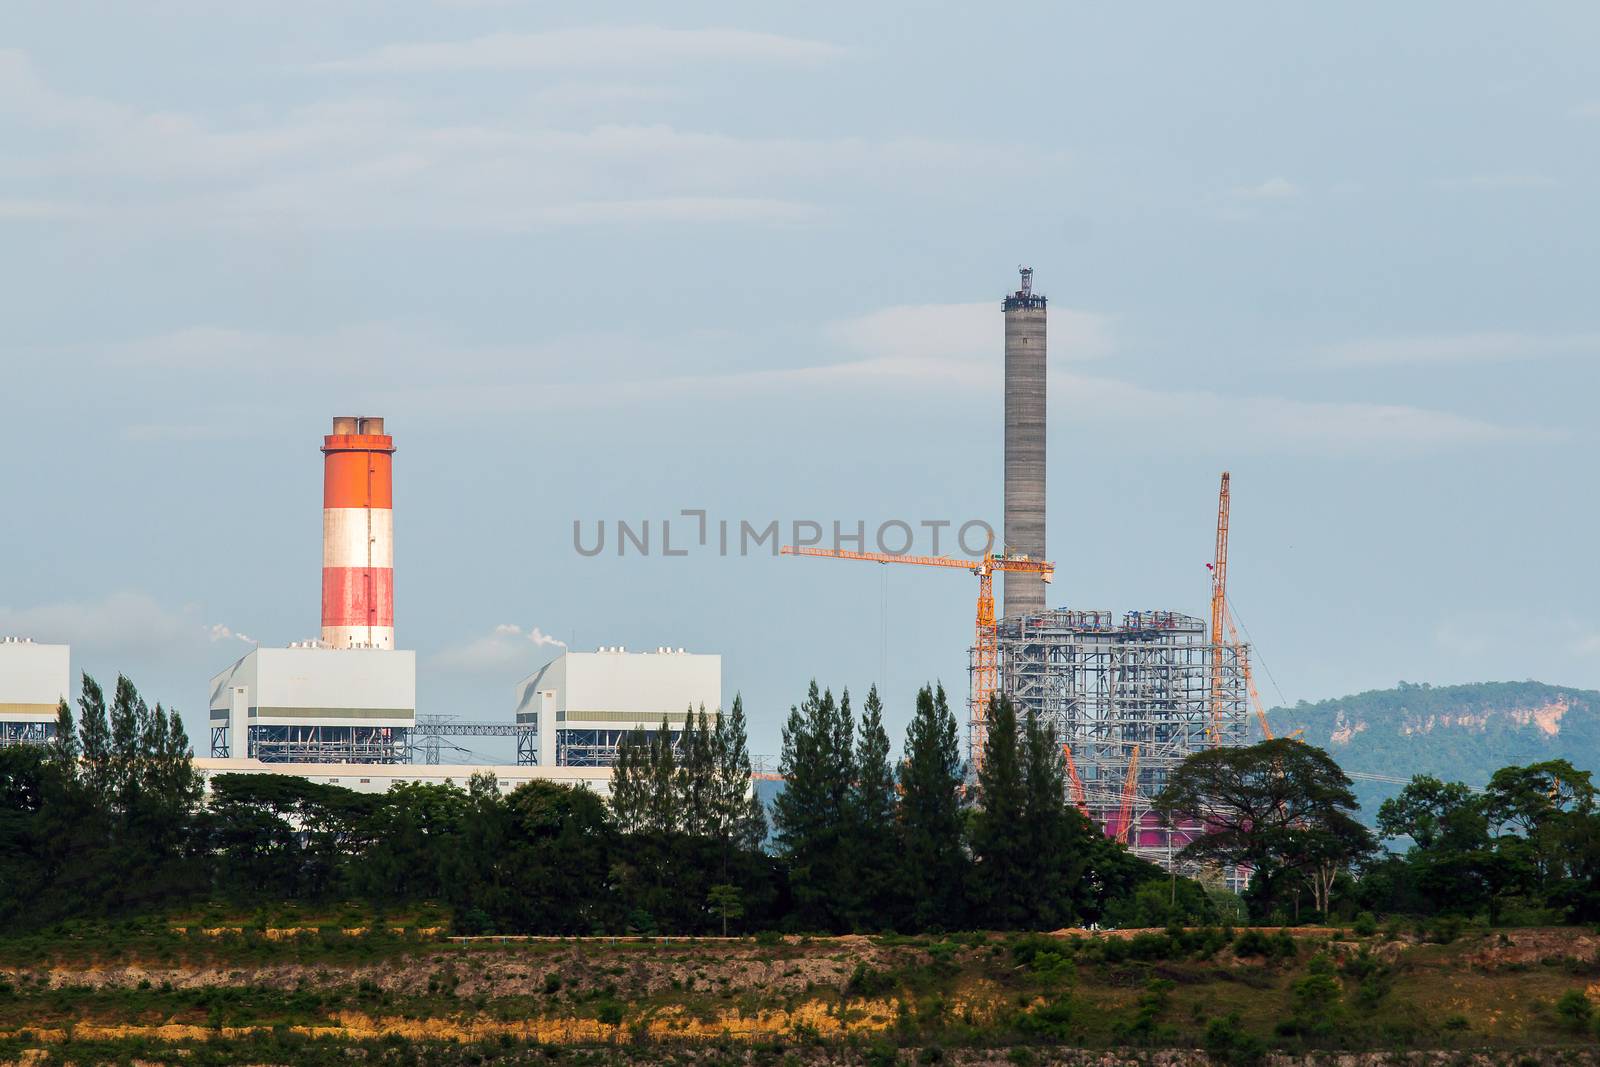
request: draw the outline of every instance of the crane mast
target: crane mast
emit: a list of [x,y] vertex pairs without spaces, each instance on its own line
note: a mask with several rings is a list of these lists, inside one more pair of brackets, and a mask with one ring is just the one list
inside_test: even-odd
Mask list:
[[1211,641],[1210,723],[1206,733],[1214,740],[1218,737],[1223,711],[1223,629],[1226,610],[1226,586],[1230,501],[1230,473],[1222,472],[1219,494],[1215,554],[1212,572]]

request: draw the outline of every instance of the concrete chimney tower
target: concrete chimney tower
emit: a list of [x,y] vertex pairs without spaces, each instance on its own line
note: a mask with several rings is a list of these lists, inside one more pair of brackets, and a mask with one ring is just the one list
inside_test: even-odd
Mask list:
[[322,594],[322,645],[333,648],[394,648],[392,471],[393,439],[385,434],[383,418],[336,417],[321,449],[325,456],[323,589]]
[[[1033,269],[1022,266],[1020,288],[1003,301],[1005,354],[1004,387],[1004,492],[1003,541],[1005,553],[1042,560],[1046,558],[1046,297],[1032,291]],[[1045,611],[1045,587],[1040,575],[1004,573],[1001,618]]]

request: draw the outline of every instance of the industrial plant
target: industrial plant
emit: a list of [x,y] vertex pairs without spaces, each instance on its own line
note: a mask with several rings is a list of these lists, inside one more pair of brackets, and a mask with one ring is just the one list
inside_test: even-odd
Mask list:
[[[417,655],[396,645],[394,443],[382,418],[340,416],[321,440],[323,487],[320,637],[284,647],[258,647],[215,675],[209,685],[209,757],[197,762],[206,773],[250,768],[373,790],[395,779],[462,779],[474,769],[493,769],[507,786],[534,776],[605,787],[621,741],[632,731],[679,733],[700,709],[714,720],[722,705],[721,656],[665,646],[632,653],[619,646],[561,653],[516,684],[507,717],[483,722],[416,712]],[[1077,606],[1050,608],[1045,597],[1057,570],[1046,548],[1047,298],[1033,288],[1033,270],[1023,267],[1018,288],[1003,298],[1003,544],[978,559],[784,547],[784,554],[967,570],[979,578],[973,642],[969,652],[969,768],[981,765],[990,699],[998,693],[1055,726],[1074,804],[1111,836],[1145,857],[1168,865],[1198,829],[1162,824],[1151,803],[1181,760],[1208,747],[1242,745],[1252,702],[1266,727],[1250,676],[1249,647],[1232,634],[1226,595],[1229,482],[1221,477],[1210,621],[1168,609],[1115,613]],[[47,742],[55,730],[55,707],[70,690],[68,647],[10,639],[0,646],[0,745]],[[444,761],[453,737],[504,737],[515,741],[515,763],[489,767]],[[1003,582],[997,610],[995,576]]]
[[0,640],[0,747],[22,744],[43,744],[55,736],[59,703],[70,693],[70,647],[62,644],[41,644],[27,638],[7,637]]
[[[976,560],[785,546],[783,554],[969,570],[980,578],[973,642],[969,654],[968,766],[975,771],[981,764],[991,697],[1004,693],[1023,715],[1035,715],[1055,726],[1074,804],[1108,834],[1143,857],[1170,867],[1177,853],[1200,831],[1196,826],[1168,826],[1152,811],[1152,802],[1181,760],[1208,747],[1244,745],[1251,694],[1248,645],[1221,637],[1227,615],[1226,584],[1229,478],[1222,475],[1210,622],[1170,610],[1133,611],[1118,618],[1110,610],[1047,609],[1045,592],[1057,569],[1046,557],[1047,298],[1033,289],[1033,269],[1021,267],[1019,288],[1004,297],[1004,508],[1001,552]],[[1004,585],[998,612],[992,582],[998,573]]]
[[[336,417],[322,442],[323,472],[321,638],[279,648],[257,647],[213,677],[210,683],[210,756],[199,764],[207,772],[263,766],[333,784],[375,787],[376,781],[465,778],[475,769],[494,769],[506,787],[531,777],[552,777],[603,787],[619,741],[632,730],[681,732],[688,709],[705,709],[713,722],[721,703],[721,657],[665,647],[634,654],[619,646],[561,654],[516,685],[513,712],[503,721],[463,721],[447,715],[416,713],[416,653],[396,648],[393,460],[396,446],[381,417]],[[516,762],[502,766],[444,765],[441,754],[451,737],[509,737],[515,740]],[[46,716],[30,726],[42,738],[54,729],[56,696],[50,697]],[[63,651],[59,665],[60,692],[66,692],[67,665]],[[588,771],[546,773],[567,766]]]

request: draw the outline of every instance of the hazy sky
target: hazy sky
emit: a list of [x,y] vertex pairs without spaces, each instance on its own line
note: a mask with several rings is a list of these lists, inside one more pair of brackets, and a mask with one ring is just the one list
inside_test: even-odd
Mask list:
[[712,544],[679,558],[577,554],[573,520],[654,521],[696,508],[736,523],[1000,519],[1001,299],[1025,261],[1052,302],[1049,549],[1058,566],[1052,604],[1205,613],[1218,472],[1234,472],[1232,598],[1268,669],[1267,699],[1315,699],[1396,682],[1530,678],[1600,688],[1595,492],[1600,11],[1592,3],[1242,4],[558,4],[499,0],[8,1],[0,10],[0,322],[4,322],[0,631],[72,643],[75,669],[132,676],[147,693],[182,708],[201,748],[207,677],[249,648],[318,633],[321,439],[333,414],[383,414],[396,438],[397,640],[419,652],[419,711],[508,719],[513,682],[551,654],[530,632],[574,642],[721,652],[727,692],[745,692],[757,751],[775,751],[781,717],[812,676],[859,694],[881,680],[897,735],[917,684],[936,677],[963,694],[976,580],[957,571],[719,555]]

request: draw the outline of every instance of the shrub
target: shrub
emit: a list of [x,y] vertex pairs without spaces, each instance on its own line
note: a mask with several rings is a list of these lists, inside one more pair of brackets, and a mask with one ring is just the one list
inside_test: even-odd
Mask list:
[[865,1067],[895,1067],[898,1060],[898,1052],[894,1045],[884,1042],[877,1042],[867,1048],[864,1057]]
[[887,995],[895,989],[897,984],[893,974],[879,971],[863,963],[858,963],[846,983],[843,994],[846,999],[861,998],[872,998]]
[[1026,1032],[1051,1041],[1066,1041],[1072,1037],[1074,1010],[1069,995],[1063,994],[1019,1017],[1019,1026]]
[[1568,1025],[1575,1029],[1582,1029],[1588,1024],[1593,1014],[1593,1007],[1584,992],[1578,989],[1568,989],[1555,1003],[1555,1011]]
[[1215,1061],[1243,1067],[1253,1067],[1265,1058],[1266,1050],[1264,1042],[1242,1029],[1238,1013],[1234,1012],[1221,1019],[1212,1020],[1206,1028],[1203,1045],[1207,1053]]
[[596,1014],[597,1021],[605,1025],[618,1026],[623,1022],[624,1010],[622,1005],[614,1000],[607,999],[602,1001],[597,1005]]
[[1247,929],[1244,933],[1240,934],[1233,946],[1234,954],[1238,957],[1267,957],[1272,955],[1273,949],[1271,941],[1258,929]]
[[1353,925],[1353,932],[1360,937],[1371,937],[1377,934],[1378,928],[1376,919],[1371,912],[1362,912],[1356,919]]

